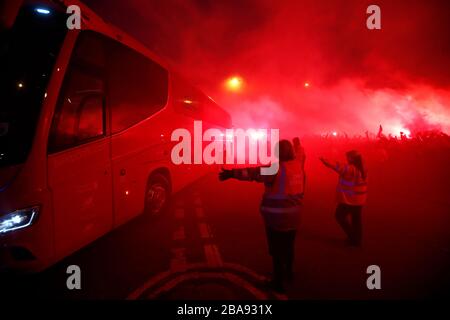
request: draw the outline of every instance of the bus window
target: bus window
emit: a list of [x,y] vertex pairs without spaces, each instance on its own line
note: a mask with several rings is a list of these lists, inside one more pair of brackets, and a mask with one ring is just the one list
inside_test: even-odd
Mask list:
[[197,89],[186,82],[186,81],[179,77],[174,77],[173,86],[174,106],[176,111],[192,118],[198,120],[202,119],[205,99],[202,93]]
[[96,36],[94,33],[86,32],[79,39],[68,69],[59,98],[52,124],[49,140],[49,153],[60,151],[88,142],[105,135],[104,94],[104,83],[102,67],[103,65],[103,55],[98,53],[102,51],[102,38]]
[[144,56],[116,42],[111,42],[108,51],[107,82],[108,88],[107,101],[111,110],[112,124],[112,133],[117,133],[149,117],[160,110],[166,105],[168,96],[168,72],[161,66]]

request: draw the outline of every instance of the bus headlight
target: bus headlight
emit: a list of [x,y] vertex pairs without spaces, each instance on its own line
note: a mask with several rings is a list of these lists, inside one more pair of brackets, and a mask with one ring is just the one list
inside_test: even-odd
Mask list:
[[4,216],[0,218],[0,234],[5,233],[16,230],[25,228],[33,224],[36,220],[37,216],[39,212],[39,207],[35,206],[30,208],[18,210]]

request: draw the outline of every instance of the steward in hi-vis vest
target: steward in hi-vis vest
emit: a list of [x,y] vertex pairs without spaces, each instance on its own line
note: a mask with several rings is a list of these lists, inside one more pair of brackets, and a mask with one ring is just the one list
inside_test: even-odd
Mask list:
[[[338,184],[336,190],[337,200],[338,204],[335,213],[337,221],[348,237],[349,244],[355,246],[360,246],[362,238],[362,223],[361,216],[362,208],[366,203],[367,198],[368,182],[367,173],[364,167],[362,157],[357,151],[353,150],[346,153],[347,160],[347,164],[333,163],[323,158],[320,159],[325,165],[339,174]],[[350,223],[347,217],[350,214],[351,221]]]
[[365,205],[367,198],[367,177],[363,178],[361,173],[354,165],[348,164],[342,165],[338,163],[336,166],[336,170],[339,174],[339,178],[338,183],[336,190],[337,196],[337,202],[346,204],[351,205],[360,206]]
[[276,175],[265,176],[260,174],[260,168],[247,168],[243,169],[223,170],[218,177],[222,181],[232,178],[245,181],[254,181],[264,183],[265,187],[265,191],[262,198],[260,210],[265,223],[268,243],[269,247],[269,251],[273,259],[274,271],[274,275],[273,279],[270,283],[270,287],[280,292],[284,291],[283,284],[283,280],[292,278],[293,274],[294,247],[296,232],[300,218],[300,213],[305,185],[305,175],[301,162],[296,158],[292,144],[287,140],[281,140],[279,143],[279,169]]
[[296,160],[292,160],[285,162],[281,162],[278,173],[275,177],[273,183],[265,183],[265,190],[260,209],[266,225],[275,230],[283,231],[296,230],[298,226],[301,202],[303,198],[304,190],[304,174],[301,168],[300,162]]

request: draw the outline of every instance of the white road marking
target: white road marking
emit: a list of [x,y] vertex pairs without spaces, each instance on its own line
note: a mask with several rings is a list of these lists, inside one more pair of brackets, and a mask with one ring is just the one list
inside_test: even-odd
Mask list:
[[175,205],[176,203],[176,207],[184,207],[184,200],[180,199],[177,199]]
[[186,254],[186,249],[184,248],[175,248],[171,250],[172,252],[172,258],[170,263],[170,267],[172,271],[184,269],[187,267]]
[[195,213],[197,218],[200,219],[204,218],[205,217],[203,208],[202,207],[198,207],[196,208],[195,209]]
[[220,279],[224,279],[229,281],[235,285],[241,287],[245,289],[253,295],[256,299],[263,300],[267,300],[268,298],[267,294],[251,285],[250,283],[239,276],[227,273],[216,273],[212,272],[208,273],[200,272],[193,272],[178,276],[178,277],[169,281],[163,286],[146,296],[147,299],[151,300],[156,299],[162,294],[169,291],[184,282],[195,280],[201,278],[213,280]]
[[176,219],[179,219],[180,220],[184,218],[185,214],[185,210],[182,208],[179,208],[175,209],[175,215]]
[[[192,274],[187,273],[189,269],[195,266],[195,264],[188,264],[186,256],[187,249],[182,247],[171,248],[172,256],[170,263],[170,270],[159,275],[148,281],[140,288],[129,295],[128,299],[137,299],[143,295],[145,291],[172,274],[183,273],[174,279],[170,280],[150,294],[147,298],[154,299],[164,292],[167,292],[183,282],[192,279],[197,279],[201,277],[209,277],[213,279],[219,278],[223,278],[237,285],[246,289],[254,296],[259,299],[267,299],[267,294],[261,291],[239,276],[225,272],[213,273],[195,272]],[[194,195],[195,211],[200,235],[203,240],[209,239],[212,240],[213,236],[209,225],[204,222],[200,222],[205,216],[204,210],[202,205],[202,201],[199,194],[195,191]],[[202,245],[206,260],[206,266],[212,268],[218,268],[225,267],[217,245],[210,243]],[[184,219],[185,215],[184,201],[179,199],[176,203],[175,215],[176,219],[180,220]],[[186,238],[184,226],[179,226],[173,233],[174,244]]]
[[219,267],[223,265],[223,262],[217,246],[213,244],[206,244],[208,245],[204,245],[204,251],[208,266],[215,267]]
[[173,233],[173,240],[175,241],[184,240],[185,238],[185,230],[184,226],[179,226],[177,230]]
[[200,197],[196,197],[194,201],[194,204],[199,207],[203,206],[202,205],[202,201]]
[[205,223],[202,223],[198,224],[200,235],[202,239],[205,239],[212,238],[209,226]]

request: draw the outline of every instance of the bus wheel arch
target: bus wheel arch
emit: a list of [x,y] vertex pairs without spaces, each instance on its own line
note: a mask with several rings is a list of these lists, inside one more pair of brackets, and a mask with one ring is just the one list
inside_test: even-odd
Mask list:
[[172,188],[170,172],[167,168],[158,168],[150,173],[147,182],[145,191],[144,206],[144,213],[151,216],[157,217],[163,214],[168,210]]

